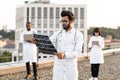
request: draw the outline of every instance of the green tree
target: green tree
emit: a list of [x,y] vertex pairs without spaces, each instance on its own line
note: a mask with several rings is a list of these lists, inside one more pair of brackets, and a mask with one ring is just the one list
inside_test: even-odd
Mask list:
[[15,40],[15,32],[16,31],[12,30],[9,32],[3,31],[5,30],[0,30],[0,35],[2,35],[3,39],[6,39]]
[[[117,28],[119,29],[114,29],[110,28],[100,27],[102,35],[100,36],[106,37],[107,35],[111,35],[113,39],[120,39],[120,27]],[[93,33],[93,31],[95,27],[90,27],[88,30],[88,35],[92,35]]]
[[6,51],[1,54],[0,55],[0,63],[7,62],[11,62],[12,60],[12,53],[8,51]]

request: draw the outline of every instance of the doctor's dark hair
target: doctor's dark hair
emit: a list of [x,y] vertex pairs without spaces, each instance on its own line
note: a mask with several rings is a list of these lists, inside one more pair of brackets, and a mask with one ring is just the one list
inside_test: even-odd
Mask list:
[[95,32],[98,32],[100,37],[101,35],[101,33],[100,28],[95,28],[93,32],[94,37],[95,36]]
[[32,23],[30,22],[26,22],[26,26],[27,24],[31,24],[32,26]]
[[68,18],[71,22],[73,19],[73,22],[75,18],[72,12],[68,11],[62,11],[61,13],[61,17],[68,16]]

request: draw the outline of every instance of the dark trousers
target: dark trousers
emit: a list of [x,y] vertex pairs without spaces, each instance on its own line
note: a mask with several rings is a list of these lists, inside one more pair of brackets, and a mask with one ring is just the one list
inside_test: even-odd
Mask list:
[[99,72],[99,68],[100,64],[91,64],[91,73],[92,77],[98,77]]
[[[36,62],[32,62],[33,70],[34,75],[36,78],[37,74],[37,66]],[[30,62],[27,62],[26,65],[26,71],[28,76],[31,72],[30,73],[31,69],[30,66]]]

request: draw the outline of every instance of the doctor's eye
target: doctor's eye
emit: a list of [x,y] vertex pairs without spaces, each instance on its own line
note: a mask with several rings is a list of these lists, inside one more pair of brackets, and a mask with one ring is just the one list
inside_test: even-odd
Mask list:
[[60,23],[66,23],[70,21],[65,20],[61,20]]

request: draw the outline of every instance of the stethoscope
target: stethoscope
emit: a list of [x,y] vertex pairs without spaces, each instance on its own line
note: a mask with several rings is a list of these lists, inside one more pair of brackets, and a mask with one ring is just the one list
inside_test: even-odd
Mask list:
[[[75,28],[74,39],[72,42],[73,44],[77,43],[75,42],[76,34],[76,30]],[[62,33],[64,29],[62,29],[58,34],[58,36],[62,36]]]

